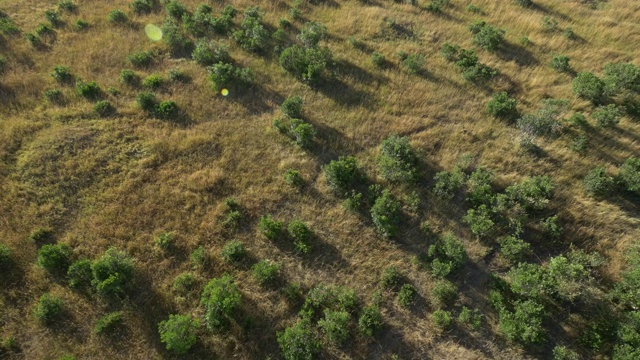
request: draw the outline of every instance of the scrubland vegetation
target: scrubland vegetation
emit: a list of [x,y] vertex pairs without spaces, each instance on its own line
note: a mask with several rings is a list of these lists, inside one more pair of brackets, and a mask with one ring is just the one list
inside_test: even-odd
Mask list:
[[408,0],[284,0],[280,1],[138,0],[0,0],[0,359],[171,358],[226,359],[639,359],[640,353],[640,2],[629,0]]

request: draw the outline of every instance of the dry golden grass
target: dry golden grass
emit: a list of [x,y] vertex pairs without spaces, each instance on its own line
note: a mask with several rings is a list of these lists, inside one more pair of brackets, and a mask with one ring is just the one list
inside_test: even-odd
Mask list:
[[[416,286],[421,300],[410,311],[399,306],[392,292],[383,292],[384,331],[370,343],[357,336],[344,348],[327,347],[326,358],[386,359],[397,353],[401,358],[478,359],[546,358],[551,350],[543,347],[527,351],[498,338],[497,316],[487,301],[489,274],[506,268],[487,258],[492,246],[479,242],[461,222],[462,207],[435,199],[427,190],[436,171],[449,170],[465,154],[495,171],[497,184],[504,187],[527,176],[549,174],[557,188],[552,207],[562,219],[564,244],[604,253],[610,263],[603,272],[615,279],[621,268],[621,253],[640,236],[639,206],[628,201],[596,201],[583,193],[581,178],[597,164],[614,169],[628,157],[639,153],[640,123],[626,116],[616,130],[593,130],[585,156],[569,150],[570,135],[540,142],[547,156],[533,157],[518,150],[516,127],[489,117],[484,106],[494,91],[504,90],[516,96],[521,114],[535,110],[541,98],[568,98],[572,111],[592,112],[592,105],[573,96],[570,75],[557,73],[547,65],[555,52],[570,56],[572,69],[600,74],[605,63],[640,59],[640,3],[630,0],[611,0],[595,11],[575,1],[537,0],[538,7],[525,10],[508,1],[473,1],[486,15],[465,12],[469,1],[453,0],[442,16],[431,14],[416,7],[379,0],[365,6],[358,1],[329,1],[327,5],[303,5],[303,18],[325,23],[330,34],[327,43],[337,63],[335,89],[316,90],[296,81],[280,68],[275,57],[250,55],[228,40],[233,60],[254,70],[259,85],[225,99],[211,90],[206,70],[190,61],[161,56],[152,68],[136,71],[143,76],[179,68],[193,79],[189,84],[172,84],[157,93],[160,99],[173,99],[190,117],[185,126],[148,118],[135,105],[136,90],[121,85],[117,78],[131,52],[144,49],[165,50],[163,43],[152,43],[142,32],[145,23],[162,24],[163,12],[135,17],[124,0],[79,2],[79,14],[63,15],[68,26],[57,30],[58,38],[48,51],[35,51],[19,36],[0,48],[10,68],[0,79],[0,238],[15,254],[15,272],[0,283],[0,339],[15,337],[21,350],[9,358],[52,359],[70,353],[81,359],[142,359],[173,358],[160,343],[156,324],[172,313],[202,314],[198,296],[177,297],[170,288],[175,276],[190,270],[188,254],[202,244],[211,260],[204,269],[194,270],[200,286],[225,272],[232,273],[243,294],[242,314],[255,322],[249,331],[236,324],[221,335],[203,331],[190,358],[255,359],[280,356],[275,334],[295,322],[297,310],[279,291],[262,289],[251,276],[250,268],[227,265],[219,255],[225,241],[236,238],[245,243],[252,258],[281,261],[285,280],[308,289],[320,283],[350,287],[368,304],[385,267],[395,265]],[[368,221],[346,211],[328,188],[320,167],[340,155],[354,155],[370,177],[378,177],[375,160],[380,142],[392,133],[407,135],[425,166],[421,210],[409,218],[397,241],[382,240]],[[112,245],[127,250],[135,259],[137,289],[124,304],[126,332],[112,341],[92,333],[97,319],[113,308],[90,297],[76,293],[35,265],[38,248],[26,239],[36,227],[52,227],[56,241],[70,245],[77,257],[96,258]],[[482,330],[474,334],[459,329],[439,334],[428,316],[435,309],[427,300],[435,279],[410,261],[420,251],[424,251],[430,239],[417,229],[424,220],[436,225],[439,231],[452,231],[464,240],[471,261],[462,271],[458,304],[479,308],[487,317]],[[485,88],[469,84],[438,52],[446,41],[472,48],[468,24],[479,18],[506,30],[509,50],[495,54],[479,50],[480,61],[500,70],[501,76]],[[312,153],[299,150],[270,126],[282,100],[291,95],[303,96],[305,117],[320,128],[319,144]],[[310,256],[302,257],[258,234],[257,220],[266,213],[286,222],[297,218],[307,223],[316,236]],[[95,119],[91,103],[75,95],[73,88],[56,85],[49,74],[54,65],[65,65],[85,81],[96,80],[102,89],[117,87],[121,94],[106,96],[119,109],[116,118]],[[0,7],[27,33],[44,20],[44,11],[55,6],[54,0],[0,0]],[[31,314],[36,301],[46,291],[63,297],[69,317],[51,329],[39,325]],[[291,6],[291,1],[228,1],[240,10],[258,3],[266,12],[265,21],[275,28]],[[245,214],[239,230],[230,232],[222,227],[223,200],[233,195]],[[426,75],[408,75],[401,69],[396,52],[424,54]],[[414,38],[385,40],[379,36],[384,18],[392,18],[413,30]],[[570,27],[583,41],[566,40],[561,33],[544,33],[541,24],[544,15],[558,19],[560,29]],[[106,14],[115,7],[127,11],[137,26],[126,29],[108,24]],[[175,231],[177,246],[175,253],[163,254],[152,245],[157,234]],[[308,185],[300,192],[287,187],[281,175],[289,168],[299,169]],[[41,92],[59,87],[68,101],[65,107],[48,104]],[[383,53],[392,65],[380,71],[370,63],[372,51]],[[555,340],[575,342],[576,319],[562,322],[570,330]],[[80,17],[92,25],[86,32],[74,32],[69,27]],[[365,52],[349,45],[350,36],[366,44]],[[400,197],[407,190],[378,180]],[[191,11],[202,1],[183,0]],[[526,35],[532,44],[524,48],[518,41]],[[543,263],[552,250],[538,254]],[[214,13],[224,6],[214,1]]]

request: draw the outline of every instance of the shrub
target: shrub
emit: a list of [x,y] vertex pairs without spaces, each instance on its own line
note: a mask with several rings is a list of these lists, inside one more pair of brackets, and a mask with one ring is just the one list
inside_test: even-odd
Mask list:
[[[450,62],[457,62],[459,59],[460,52],[461,50],[460,46],[446,42],[445,42],[441,48],[440,51],[441,56],[446,60]],[[477,61],[477,56],[476,58],[476,63]],[[475,55],[475,51],[473,54]]]
[[390,181],[410,181],[415,179],[417,174],[417,158],[411,146],[407,137],[401,137],[395,134],[382,142],[381,151],[381,155],[378,161],[381,173],[384,178]]
[[155,115],[162,119],[172,119],[177,116],[179,112],[179,108],[175,102],[170,100],[166,100],[159,103],[155,108]]
[[245,11],[244,18],[241,24],[241,29],[233,32],[232,37],[243,49],[253,52],[259,52],[265,50],[268,44],[270,37],[269,33],[261,23],[262,19],[262,16],[259,12],[259,7],[255,6],[249,8]]
[[332,189],[334,191],[342,195],[346,194],[350,189],[360,181],[361,176],[355,157],[341,157],[337,160],[333,160],[323,168],[328,184]]
[[327,29],[325,25],[317,22],[306,22],[303,26],[300,32],[297,37],[298,41],[299,39],[305,47],[309,48],[317,46],[319,42],[325,38],[327,33]]
[[223,10],[219,17],[212,17],[210,21],[211,27],[213,31],[221,35],[226,34],[230,29],[233,24],[233,19],[237,14],[237,10],[230,5],[227,5]]
[[132,53],[128,56],[128,60],[133,66],[138,68],[147,67],[151,65],[154,59],[154,53],[150,51],[141,51],[143,50]]
[[559,345],[554,347],[553,352],[553,360],[579,360],[580,358],[578,354],[565,346],[561,346]]
[[109,13],[107,18],[110,23],[115,24],[125,24],[129,22],[129,19],[127,15],[122,11],[118,9],[114,9],[116,10],[113,10]]
[[410,54],[406,58],[402,60],[402,65],[406,72],[410,74],[417,74],[421,72],[423,68],[425,61],[424,55],[420,54]]
[[71,250],[66,244],[58,244],[54,245],[49,244],[42,246],[38,253],[37,264],[49,272],[58,274],[66,271],[69,265]]
[[82,31],[88,29],[90,25],[88,22],[82,19],[78,19],[74,24],[74,29],[77,31]]
[[308,321],[303,320],[298,322],[294,325],[285,329],[285,331],[277,334],[277,340],[284,357],[287,360],[313,359],[321,349],[321,344],[315,336]]
[[113,247],[110,248],[97,260],[91,265],[93,276],[92,284],[96,287],[99,296],[117,296],[123,294],[133,277],[133,266],[130,256],[124,252]]
[[153,89],[157,89],[163,86],[165,81],[161,75],[156,73],[155,73],[146,77],[142,82],[143,86],[153,90]]
[[88,82],[78,81],[76,85],[76,93],[81,96],[85,98],[90,100],[94,100],[98,99],[101,95],[102,91],[98,84],[94,81]]
[[82,259],[74,262],[68,269],[67,274],[69,281],[69,286],[76,289],[80,288],[84,288],[90,286],[93,276],[91,266],[91,261],[87,259]]
[[463,222],[467,223],[470,227],[470,230],[477,236],[481,238],[485,237],[491,234],[494,227],[494,223],[491,218],[491,211],[487,206],[483,204],[475,209],[469,209],[466,214],[463,218]]
[[60,13],[54,10],[46,10],[44,14],[46,20],[47,19],[53,27],[57,27],[63,24],[62,20],[60,18]]
[[290,127],[289,134],[293,139],[296,144],[302,148],[310,148],[313,143],[313,139],[315,138],[316,132],[315,128],[310,124],[303,121],[299,119],[291,119],[290,123]]
[[240,85],[244,86],[253,83],[254,79],[254,75],[250,68],[244,68],[236,67],[231,64],[220,62],[208,68],[209,73],[209,77],[212,82],[213,91],[219,91],[227,87],[232,84],[236,86]]
[[501,332],[505,334],[509,340],[521,342],[526,345],[543,342],[544,336],[544,329],[542,326],[542,322],[544,314],[544,307],[532,300],[516,301],[514,304],[514,313],[503,307],[499,312],[499,327]]
[[273,285],[278,278],[281,265],[280,263],[269,261],[271,260],[262,260],[252,266],[252,274],[259,284],[264,286]]
[[531,0],[515,0],[515,2],[519,5],[523,7],[529,7],[533,5],[533,1]]
[[299,188],[303,186],[304,184],[304,180],[299,171],[292,169],[288,169],[284,174],[284,179],[287,184],[291,186]]
[[399,304],[404,307],[410,307],[414,302],[417,295],[417,290],[413,285],[409,284],[404,284],[399,291],[397,296]]
[[449,311],[441,310],[437,310],[433,312],[432,316],[432,320],[437,327],[443,329],[449,328],[452,324],[453,320]]
[[49,74],[59,83],[68,83],[72,81],[73,80],[73,76],[70,70],[67,66],[58,65],[53,68],[53,71]]
[[451,233],[445,233],[443,236],[436,240],[434,244],[430,245],[427,252],[428,257],[431,261],[430,267],[432,272],[435,275],[443,277],[448,275],[453,271],[461,267],[466,262],[466,254],[463,243]]
[[73,13],[77,10],[77,5],[71,0],[59,0],[57,4],[57,7],[59,11],[65,11]]
[[30,234],[28,238],[28,240],[37,245],[42,244],[47,241],[51,239],[53,232],[51,229],[45,228],[35,228]]
[[378,307],[374,305],[364,307],[358,321],[358,329],[363,335],[371,337],[382,328],[382,316]]
[[566,110],[567,104],[565,100],[548,99],[542,101],[542,107],[535,112],[530,114],[526,114],[517,120],[517,126],[521,133],[533,136],[556,136],[562,131],[562,125],[560,117]]
[[173,57],[185,57],[191,54],[194,48],[193,43],[184,33],[179,23],[175,20],[171,18],[166,18],[162,26],[162,37],[169,48],[170,52]]
[[495,199],[495,194],[492,187],[493,171],[483,167],[478,167],[469,177],[467,181],[467,200],[476,206],[483,205],[489,206],[493,204]]
[[493,51],[497,50],[504,40],[505,30],[496,28],[487,24],[483,21],[477,21],[469,26],[469,30],[475,35],[474,40],[474,44],[475,44],[486,50]]
[[94,329],[95,333],[109,335],[114,334],[117,329],[121,327],[123,320],[123,313],[120,311],[116,311],[107,314],[98,319]]
[[581,113],[575,113],[568,119],[569,123],[570,123],[577,126],[587,126],[588,124],[587,118]]
[[203,246],[198,246],[190,255],[190,261],[193,268],[200,268],[204,266],[207,258],[205,250]]
[[155,246],[156,246],[161,249],[161,250],[166,251],[170,250],[174,245],[175,241],[174,234],[170,232],[166,233],[161,233],[154,241]]
[[226,274],[218,278],[214,278],[208,282],[203,291],[201,299],[201,303],[205,308],[205,323],[208,328],[212,330],[216,330],[225,326],[227,322],[227,316],[231,316],[241,303],[241,295],[231,276]]
[[552,59],[550,65],[553,69],[559,72],[566,72],[570,70],[569,60],[570,62],[570,60],[568,56],[562,55],[555,55]]
[[193,289],[197,282],[196,278],[192,274],[188,273],[182,273],[175,278],[172,285],[173,291],[184,294],[187,293]]
[[619,169],[618,175],[624,187],[627,191],[636,192],[640,192],[640,159],[633,156],[630,156]]
[[291,96],[284,100],[280,108],[283,114],[288,117],[298,119],[302,118],[302,111],[303,101],[300,96]]
[[371,56],[371,62],[375,67],[379,68],[383,68],[387,63],[385,56],[382,54],[377,52],[373,52]]
[[277,240],[282,234],[284,226],[282,221],[274,220],[270,215],[260,217],[259,226],[260,231],[268,240]]
[[395,289],[399,286],[402,281],[402,276],[399,272],[396,267],[392,266],[386,268],[383,273],[381,279],[380,285],[385,288]]
[[542,26],[544,30],[545,31],[550,32],[554,32],[558,30],[558,21],[548,16],[545,16],[542,20]]
[[318,325],[326,337],[329,341],[338,344],[342,344],[349,338],[349,331],[348,327],[350,316],[348,312],[344,311],[333,311],[325,308],[325,317],[318,322]]
[[432,301],[436,306],[441,307],[445,307],[454,303],[457,297],[458,289],[456,285],[450,281],[443,279],[437,281],[431,291],[431,295]]
[[533,176],[525,179],[518,184],[514,184],[508,187],[505,192],[511,200],[520,204],[525,210],[532,211],[539,211],[544,209],[547,205],[554,192],[554,188],[549,177],[547,176]]
[[459,323],[470,325],[473,330],[477,330],[480,328],[482,320],[482,316],[477,309],[471,310],[465,306],[463,306],[458,318]]
[[597,126],[602,127],[612,127],[618,124],[623,114],[623,108],[614,104],[610,104],[605,106],[600,106],[596,109],[592,115],[593,119],[596,121]]
[[516,107],[517,101],[515,98],[511,98],[506,92],[500,92],[498,93],[494,93],[491,100],[487,104],[487,110],[493,117],[498,118],[512,119],[517,115],[517,111]]
[[150,113],[154,111],[156,107],[157,103],[157,102],[156,98],[154,94],[150,92],[142,92],[137,95],[136,100],[139,107],[145,111]]
[[179,354],[186,354],[196,342],[196,334],[200,326],[200,322],[189,315],[175,315],[169,315],[169,319],[163,321],[158,324],[159,333],[162,342],[166,345],[166,349]]
[[466,7],[466,10],[469,12],[479,14],[477,13],[482,13],[482,9],[476,5],[470,4]]
[[94,106],[94,111],[98,116],[103,117],[108,117],[114,115],[116,111],[116,109],[109,101],[105,100],[101,100],[97,102],[96,102]]
[[14,35],[20,33],[20,29],[16,26],[12,19],[5,13],[0,11],[0,33],[2,33],[6,35]]
[[551,216],[543,220],[542,225],[543,228],[550,237],[554,238],[558,238],[561,234],[563,229],[562,228],[558,222],[558,217],[556,214],[555,216]]
[[137,14],[137,15],[148,14],[152,12],[156,4],[155,5],[155,0],[133,0],[131,4],[129,6],[132,8],[133,12]]
[[238,262],[244,259],[248,255],[245,248],[244,243],[238,240],[231,240],[224,245],[221,255],[224,260],[228,262]]
[[45,90],[43,94],[48,101],[54,104],[62,104],[64,103],[64,99],[62,91],[58,89],[47,89],[49,90]]
[[550,259],[548,266],[549,277],[553,279],[554,290],[561,299],[573,301],[583,293],[583,287],[589,279],[589,269],[580,260],[570,256],[564,256],[560,255]]
[[189,76],[179,69],[170,69],[168,73],[168,78],[170,81],[175,82],[188,83],[190,80]]
[[279,62],[281,67],[288,72],[299,79],[306,82],[313,83],[317,82],[321,77],[331,59],[331,52],[326,48],[302,48],[296,45],[293,45],[283,50],[279,57]]
[[220,62],[226,63],[230,61],[230,57],[226,47],[222,45],[218,44],[214,41],[199,40],[196,44],[191,56],[194,61],[200,65],[205,66],[210,66]]
[[589,72],[579,72],[572,82],[572,88],[575,95],[582,98],[589,100],[594,103],[596,103],[600,101],[604,94],[604,89],[605,85],[603,81],[593,74]]
[[183,4],[178,1],[174,0],[171,0],[166,4],[165,9],[167,15],[176,20],[181,20],[185,14],[189,14],[186,8]]
[[605,91],[608,95],[615,95],[625,91],[631,91],[640,92],[640,67],[631,63],[610,63],[604,66],[605,79],[604,77]]
[[34,310],[34,315],[39,321],[45,325],[50,325],[62,315],[63,311],[63,304],[62,300],[58,297],[45,293],[40,297],[39,301]]
[[614,181],[613,177],[609,176],[605,168],[603,167],[599,167],[592,170],[587,174],[583,180],[584,189],[586,193],[590,194],[597,197],[603,197],[610,194],[614,188]]
[[296,250],[303,254],[309,252],[310,248],[309,242],[312,235],[313,234],[306,224],[299,220],[294,220],[289,223],[288,228],[289,234],[293,240]]
[[503,257],[504,257],[512,263],[520,262],[525,256],[531,252],[531,245],[518,237],[514,236],[508,236],[503,238],[498,241],[500,245],[500,251]]
[[439,172],[434,176],[435,183],[433,191],[435,195],[441,198],[448,199],[453,198],[456,192],[461,189],[464,184],[466,176],[460,168],[456,168],[451,172],[445,171]]
[[9,248],[5,245],[1,243],[0,244],[0,269],[6,268],[11,262],[11,249]]
[[400,220],[400,205],[399,203],[388,190],[384,190],[381,196],[376,199],[374,204],[371,209],[371,218],[378,231],[385,237],[391,237],[395,236]]

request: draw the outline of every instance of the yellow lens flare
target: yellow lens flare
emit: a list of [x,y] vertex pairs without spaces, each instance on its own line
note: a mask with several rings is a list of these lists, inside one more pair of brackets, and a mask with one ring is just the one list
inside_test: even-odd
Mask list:
[[224,88],[226,89],[222,89],[221,92],[221,94],[226,97],[227,95],[228,97],[229,93],[228,89]]
[[144,29],[146,34],[150,39],[154,41],[158,41],[162,39],[163,33],[162,35],[162,31],[158,26],[151,24],[147,24]]

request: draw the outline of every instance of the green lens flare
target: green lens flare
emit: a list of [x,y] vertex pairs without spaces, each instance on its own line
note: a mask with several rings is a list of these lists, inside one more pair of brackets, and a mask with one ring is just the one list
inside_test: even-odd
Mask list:
[[162,39],[162,31],[158,26],[151,24],[147,24],[144,29],[146,34],[150,39],[154,41],[158,41]]

